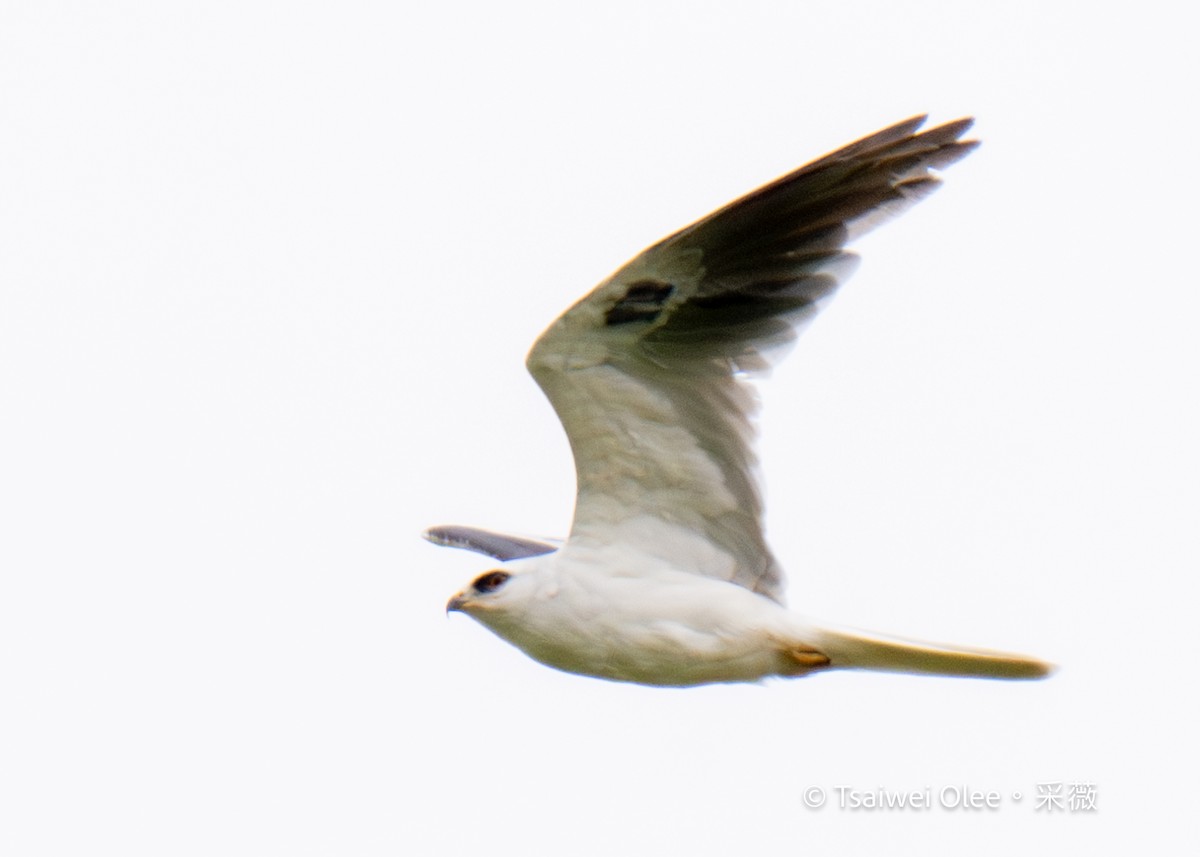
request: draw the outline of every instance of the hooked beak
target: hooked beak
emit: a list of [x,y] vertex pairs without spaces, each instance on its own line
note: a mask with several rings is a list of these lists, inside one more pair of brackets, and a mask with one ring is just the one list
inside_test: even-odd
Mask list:
[[451,612],[463,612],[463,608],[467,604],[469,599],[461,592],[452,597],[446,604],[446,611],[447,615]]

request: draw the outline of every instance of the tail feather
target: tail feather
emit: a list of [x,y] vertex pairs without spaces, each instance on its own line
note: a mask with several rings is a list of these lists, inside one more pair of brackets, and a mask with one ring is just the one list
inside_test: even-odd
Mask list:
[[827,629],[822,629],[813,641],[814,646],[828,657],[830,669],[842,668],[966,677],[1014,680],[1038,679],[1048,676],[1054,669],[1052,665],[1027,656],[966,647],[950,646],[882,635]]

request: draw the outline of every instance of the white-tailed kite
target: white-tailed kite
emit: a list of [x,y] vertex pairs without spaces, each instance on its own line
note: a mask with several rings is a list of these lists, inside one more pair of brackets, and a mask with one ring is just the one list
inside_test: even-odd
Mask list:
[[645,250],[558,318],[535,343],[526,363],[565,427],[576,464],[577,500],[570,536],[563,544],[456,526],[434,527],[424,535],[435,543],[474,550],[505,562],[503,568],[487,571],[450,599],[446,610],[464,612],[536,660],[560,670],[613,680],[667,686],[758,680],[842,668],[1008,679],[1036,679],[1049,673],[1046,663],[1023,656],[907,640],[817,625],[783,607],[783,572],[763,539],[761,494],[754,475],[753,424],[757,401],[748,379],[761,375],[853,269],[857,258],[843,249],[852,238],[926,196],[941,183],[934,174],[968,154],[978,143],[960,139],[973,123],[967,118],[919,133],[925,117],[915,117],[857,141],[770,183]]

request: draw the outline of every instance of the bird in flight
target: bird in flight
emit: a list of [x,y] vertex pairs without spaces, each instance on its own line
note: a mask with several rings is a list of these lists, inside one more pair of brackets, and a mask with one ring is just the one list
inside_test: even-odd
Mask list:
[[886,128],[803,166],[649,247],[560,316],[535,342],[526,363],[563,423],[576,465],[577,496],[573,525],[565,542],[518,537],[464,526],[433,526],[424,536],[436,544],[477,551],[501,562],[451,597],[446,610],[465,613],[542,664],[575,674],[662,687],[756,681],[846,668],[1002,679],[1034,679],[1049,674],[1048,664],[1020,655],[910,640],[817,624],[784,606],[782,570],[765,541],[753,443],[757,400],[750,381],[765,372],[854,269],[857,258],[845,249],[850,240],[930,194],[940,183],[935,173],[967,155],[978,143],[961,139],[973,122],[967,118],[922,131],[923,115]]

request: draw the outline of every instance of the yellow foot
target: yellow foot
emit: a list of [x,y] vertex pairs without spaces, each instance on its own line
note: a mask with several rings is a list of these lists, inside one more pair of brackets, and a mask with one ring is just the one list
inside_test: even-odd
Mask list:
[[826,666],[830,663],[830,659],[820,651],[803,645],[792,645],[784,650],[784,654],[796,665],[798,674]]

